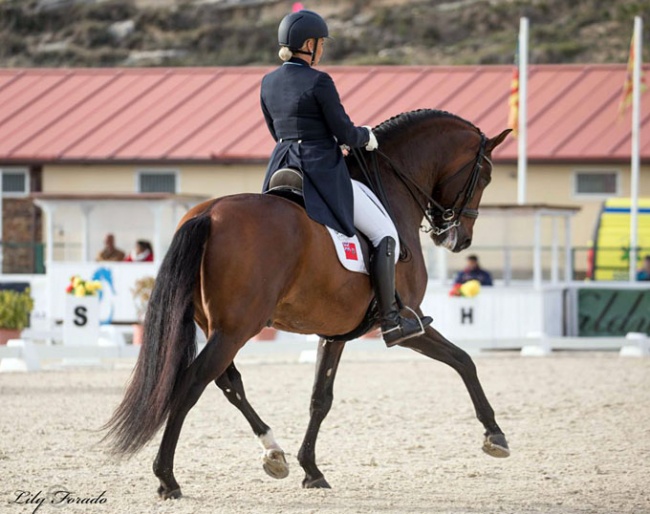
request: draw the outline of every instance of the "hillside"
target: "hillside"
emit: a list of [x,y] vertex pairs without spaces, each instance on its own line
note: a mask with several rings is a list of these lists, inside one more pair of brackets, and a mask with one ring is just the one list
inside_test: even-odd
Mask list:
[[[505,64],[513,61],[520,15],[529,16],[531,29],[531,63],[626,62],[634,15],[641,14],[644,2],[629,0],[583,0],[575,3],[562,0],[460,0],[454,1],[356,0],[323,2],[305,0],[304,4],[326,16],[335,40],[328,43],[325,64]],[[82,66],[196,66],[276,64],[276,34],[278,22],[290,9],[292,2],[272,0],[33,0],[0,0],[0,67]],[[650,51],[646,36],[644,47],[645,62],[649,61]]]

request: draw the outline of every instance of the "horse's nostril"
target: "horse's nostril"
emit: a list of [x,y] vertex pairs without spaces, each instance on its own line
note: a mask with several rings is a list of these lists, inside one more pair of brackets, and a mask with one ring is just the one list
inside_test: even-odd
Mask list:
[[461,250],[463,250],[467,248],[471,245],[471,238],[469,238],[462,242],[461,246]]

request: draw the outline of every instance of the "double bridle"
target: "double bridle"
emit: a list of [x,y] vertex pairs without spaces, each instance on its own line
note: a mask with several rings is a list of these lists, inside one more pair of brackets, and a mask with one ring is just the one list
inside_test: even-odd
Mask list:
[[[491,165],[489,158],[485,156],[485,150],[487,139],[484,134],[480,133],[481,141],[476,157],[467,163],[437,186],[438,187],[454,179],[473,162],[474,166],[465,185],[458,193],[451,206],[447,208],[443,206],[433,198],[433,192],[429,194],[409,176],[404,174],[392,161],[387,155],[378,150],[370,154],[373,164],[375,180],[370,180],[374,177],[369,172],[359,150],[354,153],[367,180],[384,205],[389,209],[386,195],[379,177],[376,156],[377,152],[386,160],[418,205],[430,227],[421,226],[422,230],[427,233],[431,232],[435,235],[441,235],[455,227],[460,226],[460,217],[478,218],[478,209],[469,209],[467,206],[475,194],[484,159]],[[439,224],[435,221],[438,216],[443,222]],[[426,198],[426,203],[422,201],[421,197]]]

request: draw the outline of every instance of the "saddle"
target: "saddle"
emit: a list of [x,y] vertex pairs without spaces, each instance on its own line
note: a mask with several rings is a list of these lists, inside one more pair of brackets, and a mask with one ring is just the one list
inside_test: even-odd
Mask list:
[[[265,193],[281,197],[291,201],[305,208],[303,193],[303,175],[302,171],[296,168],[287,167],[279,169],[273,173],[269,182],[269,187]],[[377,324],[378,318],[378,312],[377,301],[373,298],[368,308],[363,320],[359,326],[349,333],[336,336],[321,336],[330,341],[347,341],[357,338],[371,330]],[[369,252],[371,245],[365,235],[358,231],[356,231],[360,243],[362,258],[365,262],[367,268],[369,269]]]
[[283,197],[300,205],[305,208],[303,193],[303,172],[299,169],[291,167],[286,167],[279,169],[273,173],[269,182],[269,187],[265,194],[270,194]]
[[[350,238],[327,227],[336,248],[340,262],[347,270],[366,273],[369,268],[370,242],[363,233],[357,230],[358,244],[348,242]],[[293,167],[278,168],[272,175],[269,182],[269,187],[265,193],[285,198],[305,208],[303,192],[303,171]],[[350,262],[349,258],[355,261],[361,260],[360,266]]]

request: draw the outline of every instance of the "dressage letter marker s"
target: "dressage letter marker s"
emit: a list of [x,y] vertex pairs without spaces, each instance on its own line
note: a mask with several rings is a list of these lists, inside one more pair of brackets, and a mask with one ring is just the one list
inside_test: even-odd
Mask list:
[[74,310],[74,314],[75,316],[73,322],[76,326],[82,327],[86,325],[88,320],[87,315],[87,308],[84,306],[77,306]]
[[63,337],[65,345],[78,346],[96,345],[99,337],[99,300],[97,296],[90,296],[78,297],[71,295],[66,295]]

